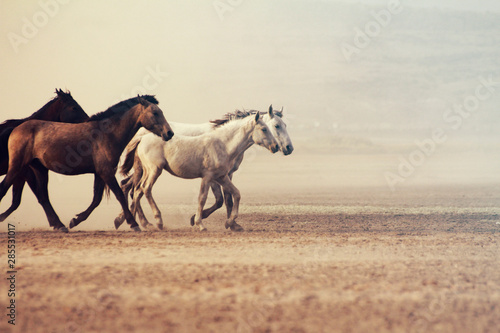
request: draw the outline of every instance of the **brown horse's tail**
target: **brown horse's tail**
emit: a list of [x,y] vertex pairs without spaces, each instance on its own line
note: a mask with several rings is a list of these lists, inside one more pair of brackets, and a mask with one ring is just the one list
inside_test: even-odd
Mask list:
[[134,165],[135,154],[137,149],[138,144],[140,143],[142,138],[140,137],[132,140],[128,145],[125,152],[125,159],[120,169],[120,173],[124,176],[128,176],[130,172]]
[[111,190],[108,185],[105,185],[104,192],[105,195],[107,200],[109,200],[110,196]]

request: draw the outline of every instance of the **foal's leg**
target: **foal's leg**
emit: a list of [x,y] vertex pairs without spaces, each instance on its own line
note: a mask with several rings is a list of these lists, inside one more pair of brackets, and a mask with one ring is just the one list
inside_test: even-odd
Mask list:
[[101,203],[105,187],[104,181],[95,173],[94,186],[94,193],[93,200],[88,208],[83,212],[76,215],[76,217],[71,220],[69,227],[73,228],[80,224],[82,221],[86,220],[99,204]]
[[[202,219],[206,219],[207,218],[214,212],[220,208],[221,208],[224,203],[223,197],[220,185],[212,181],[211,185],[211,189],[215,197],[216,202],[215,202],[213,206],[207,209],[203,210],[202,215]],[[193,215],[191,218],[191,226],[194,226],[195,216],[197,215]]]
[[234,205],[232,209],[231,214],[227,221],[225,225],[226,229],[229,228],[233,231],[243,231],[243,228],[235,222],[236,218],[238,217],[239,209],[239,204],[241,196],[239,190],[235,187],[230,178],[226,174],[226,176],[217,180],[222,187],[223,187],[225,191],[229,192],[232,196],[234,200]]
[[141,231],[134,217],[130,211],[127,205],[127,201],[122,190],[121,189],[113,173],[109,176],[105,176],[101,175],[102,178],[114,194],[117,199],[122,207],[125,218],[130,226],[134,231]]
[[41,204],[44,209],[50,224],[54,229],[63,232],[67,233],[68,229],[62,223],[53,208],[51,204],[49,199],[48,188],[48,169],[39,163],[35,162],[31,164],[31,168],[33,172],[36,179],[36,189],[38,202]]
[[195,218],[194,223],[199,227],[201,231],[205,231],[207,230],[205,226],[204,226],[202,222],[202,218],[203,208],[206,202],[208,194],[208,191],[210,187],[210,181],[205,177],[206,178],[202,178],[200,189],[200,191],[198,201],[198,209]]

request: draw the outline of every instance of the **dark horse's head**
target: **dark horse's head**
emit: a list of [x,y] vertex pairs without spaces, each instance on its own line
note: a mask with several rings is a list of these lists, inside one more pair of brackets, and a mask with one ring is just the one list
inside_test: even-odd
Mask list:
[[48,102],[40,109],[27,118],[21,119],[10,119],[0,124],[0,164],[2,160],[7,158],[7,146],[8,138],[13,129],[24,122],[32,119],[52,121],[60,122],[77,123],[87,120],[89,117],[77,102],[72,97],[70,92],[65,92],[60,89],[56,89],[57,96]]
[[47,109],[45,110],[43,118],[35,118],[38,119],[69,123],[79,123],[89,119],[89,117],[77,102],[74,100],[69,91],[65,92],[60,89],[56,89],[57,97],[47,104]]

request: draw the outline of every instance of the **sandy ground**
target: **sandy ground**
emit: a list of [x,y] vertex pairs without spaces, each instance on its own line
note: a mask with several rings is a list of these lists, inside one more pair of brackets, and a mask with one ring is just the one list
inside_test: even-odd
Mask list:
[[[177,183],[168,179],[158,187],[158,198],[168,230],[134,233],[125,228],[118,231],[112,230],[112,222],[118,208],[113,200],[103,204],[85,224],[66,235],[52,232],[28,194],[22,208],[9,220],[3,223],[0,245],[6,268],[7,222],[16,225],[16,327],[9,325],[4,314],[0,323],[0,332],[342,332],[498,332],[500,319],[500,184],[458,184],[454,182],[408,184],[392,193],[383,184],[351,185],[344,175],[336,180],[329,177],[323,164],[315,165],[316,171],[306,177],[299,167],[279,173],[283,178],[295,173],[300,178],[286,191],[289,181],[271,182],[271,174],[257,156],[240,181],[244,197],[239,222],[247,231],[233,234],[223,229],[224,213],[216,213],[207,220],[208,233],[199,233],[187,225],[198,182],[186,184],[184,192],[166,194]],[[54,190],[53,202],[59,201],[61,216],[66,221],[91,198],[86,191],[79,200]],[[2,306],[6,314],[8,281],[3,275],[0,281]],[[36,214],[38,221],[29,221],[30,214]]]

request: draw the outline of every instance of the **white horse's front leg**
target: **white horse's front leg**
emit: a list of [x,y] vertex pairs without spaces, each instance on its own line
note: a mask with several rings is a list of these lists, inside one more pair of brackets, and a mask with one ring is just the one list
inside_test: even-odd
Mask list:
[[205,231],[207,230],[205,226],[203,225],[202,220],[202,215],[204,206],[207,200],[209,188],[210,188],[210,183],[209,179],[207,177],[203,178],[202,178],[198,200],[198,209],[195,217],[194,222],[199,227],[201,231]]
[[239,190],[235,187],[228,175],[218,180],[219,184],[223,187],[225,191],[229,192],[233,198],[233,204],[232,208],[231,213],[225,225],[226,229],[229,228],[233,231],[243,231],[243,228],[235,222],[236,218],[238,217],[239,211],[239,205],[241,197]]

